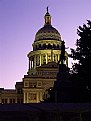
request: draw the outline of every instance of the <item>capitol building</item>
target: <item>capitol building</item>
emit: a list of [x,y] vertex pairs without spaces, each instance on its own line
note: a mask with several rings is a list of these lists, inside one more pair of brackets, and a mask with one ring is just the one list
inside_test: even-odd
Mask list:
[[[44,23],[43,27],[39,29],[35,36],[34,41],[32,45],[32,51],[30,51],[27,55],[27,56],[29,60],[29,65],[27,73],[27,75],[24,75],[24,77],[21,82],[16,82],[15,89],[8,89],[0,88],[0,103],[4,104],[5,103],[39,103],[46,99],[48,95],[48,90],[49,88],[54,86],[54,83],[56,80],[57,75],[59,66],[58,67],[59,58],[60,60],[61,48],[61,43],[62,41],[61,36],[57,29],[52,26],[51,19],[52,19],[47,6],[47,10],[46,13],[44,17]],[[65,52],[65,59],[66,61],[64,62],[67,67],[68,65],[68,55],[66,51]]]

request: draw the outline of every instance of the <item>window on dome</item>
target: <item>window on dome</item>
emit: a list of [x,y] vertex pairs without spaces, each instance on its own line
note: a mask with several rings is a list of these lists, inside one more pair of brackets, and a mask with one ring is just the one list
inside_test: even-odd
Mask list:
[[46,49],[46,44],[43,44],[43,49]]
[[36,50],[35,46],[34,48],[33,46],[33,51]]
[[37,46],[36,44],[36,48],[37,50]]
[[39,44],[39,49],[41,49],[41,44]]
[[52,49],[52,48],[51,44],[48,44],[48,49]]
[[59,45],[57,45],[57,49],[59,49]]
[[53,49],[57,48],[56,47],[55,43],[54,45],[53,43]]

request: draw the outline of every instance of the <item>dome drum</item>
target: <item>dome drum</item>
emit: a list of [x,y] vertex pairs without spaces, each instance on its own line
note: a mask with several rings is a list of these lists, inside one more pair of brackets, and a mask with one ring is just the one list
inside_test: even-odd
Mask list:
[[58,44],[57,47],[54,43],[53,45],[49,44],[48,45],[44,44],[43,45],[42,47],[40,43],[37,47],[37,44],[36,47],[34,47],[33,51],[40,50],[48,49],[59,50],[60,48],[60,46]]
[[56,50],[60,50],[61,48],[58,43],[56,46],[56,44],[52,44],[48,43],[50,44],[43,43],[45,44],[40,44],[36,45],[33,47],[33,51],[40,50],[51,49]]
[[33,46],[33,51],[40,50],[51,49],[56,50],[60,50],[61,48],[61,41],[49,40],[41,40],[37,42],[34,42],[32,46]]

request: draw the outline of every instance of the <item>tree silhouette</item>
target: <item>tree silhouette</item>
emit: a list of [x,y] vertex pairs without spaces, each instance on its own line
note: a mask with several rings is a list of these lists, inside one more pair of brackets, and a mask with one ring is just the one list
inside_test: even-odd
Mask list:
[[44,103],[54,103],[55,101],[55,88],[54,87],[50,87],[48,90],[48,94],[46,94],[50,96],[46,98],[44,98]]
[[78,62],[73,64],[72,69],[71,79],[73,84],[73,97],[74,97],[73,101],[78,102],[91,102],[91,21],[89,20],[87,20],[87,24],[83,24],[82,28],[80,25],[78,29],[77,28],[77,33],[79,37],[79,39],[77,39],[76,44],[76,50],[72,49],[71,50],[71,56],[74,60],[78,60]]

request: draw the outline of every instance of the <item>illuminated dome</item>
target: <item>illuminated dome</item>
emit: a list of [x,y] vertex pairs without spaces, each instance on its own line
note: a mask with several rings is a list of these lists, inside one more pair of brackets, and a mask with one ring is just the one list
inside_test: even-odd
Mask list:
[[59,32],[53,27],[49,24],[47,25],[46,25],[37,32],[35,37],[35,41],[42,40],[61,40],[61,37]]
[[59,32],[53,27],[52,28],[51,21],[51,17],[48,11],[48,7],[47,10],[47,14],[46,12],[44,19],[45,17],[45,23],[44,27],[43,27],[40,29],[38,31],[35,36],[35,41],[44,40],[56,40],[61,41],[61,36]]

